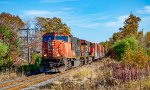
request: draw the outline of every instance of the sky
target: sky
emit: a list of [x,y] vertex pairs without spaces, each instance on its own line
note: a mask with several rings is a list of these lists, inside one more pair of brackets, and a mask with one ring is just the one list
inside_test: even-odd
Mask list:
[[123,26],[123,24],[124,20],[128,17],[130,13],[132,13],[137,16],[141,18],[142,20],[139,24],[139,31],[143,29],[144,32],[150,31],[150,0],[0,0],[0,13],[2,12],[6,12],[15,15],[19,15],[25,22],[30,19],[32,23],[34,21],[35,17],[47,17],[51,18],[54,17],[58,17],[71,28],[71,32],[73,36],[93,42],[99,43],[100,42],[108,40],[113,34],[114,33],[119,31],[119,28]]

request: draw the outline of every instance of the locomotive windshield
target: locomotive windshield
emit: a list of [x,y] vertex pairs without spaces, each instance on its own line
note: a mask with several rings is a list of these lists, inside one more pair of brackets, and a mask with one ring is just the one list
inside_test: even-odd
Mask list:
[[43,42],[48,42],[46,41],[54,40],[54,36],[44,36],[43,38]]
[[66,36],[55,36],[55,40],[61,40],[67,42],[68,42],[68,37]]
[[45,42],[53,40],[61,40],[67,42],[68,42],[68,37],[66,36],[44,36],[43,38],[43,42]]

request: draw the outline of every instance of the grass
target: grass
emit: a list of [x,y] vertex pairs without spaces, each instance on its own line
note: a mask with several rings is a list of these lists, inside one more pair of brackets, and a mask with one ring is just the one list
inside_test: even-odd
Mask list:
[[8,81],[9,80],[13,80],[17,78],[24,77],[26,76],[22,73],[17,73],[16,71],[12,70],[8,70],[6,71],[1,71],[0,74],[0,82]]
[[1,70],[0,71],[0,82],[8,81],[11,80],[22,77],[25,77],[31,74],[37,74],[39,71],[39,65],[37,64],[38,65],[32,64],[22,64],[22,65],[9,68],[10,69],[6,68],[5,68]]
[[108,86],[112,86],[116,84],[114,80],[110,77],[111,75],[111,69],[106,68],[103,66],[107,66],[105,64],[111,61],[109,60],[106,62],[103,60],[101,60],[101,61],[87,65],[75,71],[71,72],[66,76],[57,81],[53,81],[52,83],[47,85],[43,87],[39,87],[39,89],[43,89],[60,90],[99,90]]
[[85,67],[87,68],[83,67],[85,68],[81,68],[78,72],[71,72],[69,76],[70,80],[80,80],[88,78],[93,77],[93,73],[92,75],[93,72],[91,68]]
[[90,65],[85,66],[81,68],[80,69],[69,73],[69,74],[62,78],[44,86],[39,87],[38,89],[43,90],[48,90],[46,89],[55,90],[150,90],[150,79],[149,72],[147,72],[147,69],[138,69],[132,68],[127,65],[123,65],[122,63],[119,63],[112,59],[108,58],[104,58],[104,59]]

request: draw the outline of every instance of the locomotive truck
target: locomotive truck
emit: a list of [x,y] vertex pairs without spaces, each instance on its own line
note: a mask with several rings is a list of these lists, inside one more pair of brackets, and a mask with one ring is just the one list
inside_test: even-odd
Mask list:
[[79,66],[90,63],[95,60],[101,58],[105,56],[104,47],[98,44],[94,43],[81,39],[74,37],[70,35],[61,34],[54,32],[52,33],[47,33],[43,35],[42,50],[42,58],[40,71],[43,72],[51,71],[60,72]]

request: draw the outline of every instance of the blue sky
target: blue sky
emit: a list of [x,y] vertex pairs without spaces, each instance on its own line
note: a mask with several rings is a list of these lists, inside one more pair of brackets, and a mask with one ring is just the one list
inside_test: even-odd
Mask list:
[[7,12],[15,15],[19,15],[24,21],[31,19],[31,21],[33,21],[35,17],[39,16],[52,18],[53,17],[58,17],[62,19],[62,21],[66,23],[71,29],[72,34],[77,37],[88,40],[90,41],[99,43],[99,42],[107,40],[111,37],[113,33],[119,31],[118,28],[122,27],[123,25],[124,19],[128,17],[128,16],[131,12],[136,15],[140,17],[142,20],[139,24],[139,30],[143,29],[144,31],[145,32],[150,31],[150,1],[148,0],[0,0],[0,12]]

